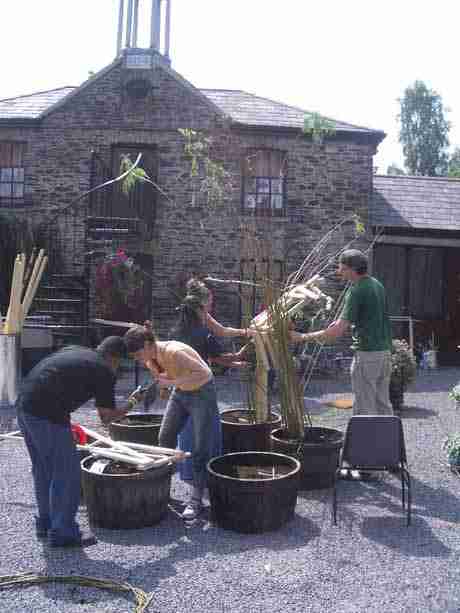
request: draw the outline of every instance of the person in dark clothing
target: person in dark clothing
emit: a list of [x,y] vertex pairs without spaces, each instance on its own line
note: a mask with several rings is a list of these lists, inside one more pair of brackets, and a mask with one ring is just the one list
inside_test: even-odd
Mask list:
[[[242,366],[240,352],[237,353],[225,352],[221,344],[210,330],[208,326],[207,313],[206,307],[198,296],[192,294],[188,294],[177,309],[179,313],[177,322],[170,335],[172,339],[177,340],[189,345],[195,349],[206,362],[214,362],[229,367],[238,366]],[[224,330],[228,329],[223,327]]]
[[122,337],[112,336],[105,339],[96,350],[78,346],[67,347],[40,361],[29,373],[25,379],[16,403],[18,420],[32,464],[32,471],[38,510],[36,521],[36,538],[48,538],[51,547],[85,546],[96,543],[96,538],[90,533],[83,533],[75,520],[80,498],[80,467],[79,456],[72,436],[70,416],[72,412],[94,397],[97,410],[103,423],[123,417],[133,405],[133,398],[128,399],[128,407],[116,410],[114,391],[117,370],[121,360],[126,355],[126,348]]

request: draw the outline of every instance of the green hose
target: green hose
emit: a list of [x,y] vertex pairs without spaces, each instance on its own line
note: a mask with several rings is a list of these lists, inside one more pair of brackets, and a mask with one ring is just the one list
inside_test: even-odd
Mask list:
[[71,584],[77,584],[82,586],[110,590],[120,592],[129,592],[134,595],[136,606],[134,613],[144,613],[152,600],[153,594],[148,595],[146,592],[125,582],[121,583],[106,579],[100,579],[75,575],[67,576],[56,576],[38,575],[31,573],[24,573],[19,575],[5,576],[0,576],[0,589],[21,585],[34,585],[51,582]]

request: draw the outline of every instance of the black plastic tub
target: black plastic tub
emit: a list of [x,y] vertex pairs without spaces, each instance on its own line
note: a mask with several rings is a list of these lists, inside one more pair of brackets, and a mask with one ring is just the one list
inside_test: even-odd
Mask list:
[[332,487],[335,481],[340,455],[340,451],[343,444],[343,432],[334,429],[318,427],[306,427],[303,444],[298,441],[288,440],[286,432],[282,429],[273,430],[271,437],[273,450],[299,459],[302,465],[300,477],[300,490],[324,489]]
[[89,470],[96,457],[90,456],[82,460],[82,482],[84,495],[89,521],[92,526],[111,529],[132,529],[152,526],[160,522],[167,512],[170,493],[172,466],[169,464],[143,471],[132,472],[128,474],[103,474],[94,473]]
[[265,452],[242,452],[220,456],[210,460],[207,467],[212,519],[222,528],[242,533],[260,533],[278,529],[293,517],[296,504],[299,481],[300,463],[295,459],[282,454]]
[[232,409],[221,412],[221,417],[223,444],[223,453],[227,454],[236,452],[255,451],[270,451],[271,446],[270,439],[270,434],[272,430],[280,427],[281,423],[281,416],[271,411],[270,416],[270,421],[262,423],[252,423],[250,417],[250,411],[243,409]]
[[130,413],[121,419],[110,423],[109,428],[110,435],[113,440],[123,441],[141,444],[157,446],[159,433],[163,417],[163,415],[157,415],[149,413]]

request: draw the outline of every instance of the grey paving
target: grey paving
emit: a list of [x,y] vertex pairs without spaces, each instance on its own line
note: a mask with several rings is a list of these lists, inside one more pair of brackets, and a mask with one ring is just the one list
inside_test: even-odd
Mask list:
[[[453,368],[421,373],[415,385],[407,392],[403,420],[414,489],[413,525],[406,529],[400,507],[399,484],[393,475],[376,482],[340,484],[339,526],[330,525],[330,491],[301,492],[294,520],[280,530],[262,535],[243,535],[216,528],[204,518],[189,529],[173,512],[155,528],[129,531],[97,530],[99,544],[82,551],[55,551],[36,541],[32,529],[34,506],[29,462],[20,443],[0,442],[0,520],[0,575],[10,575],[28,571],[53,574],[76,574],[127,581],[155,595],[149,611],[161,613],[286,611],[290,613],[311,612],[448,612],[460,612],[460,505],[460,479],[450,472],[443,459],[440,443],[449,431],[460,430],[460,415],[447,391],[460,379],[460,373]],[[51,584],[0,592],[0,611],[118,612],[133,611],[132,601],[122,595],[83,588]],[[243,390],[234,373],[218,379],[221,408],[243,404]],[[344,379],[316,381],[307,394],[318,401],[349,392],[349,382]],[[320,408],[312,402],[316,422],[344,429],[348,418],[348,411]],[[76,419],[95,426],[94,410],[79,410]],[[174,479],[172,498],[183,499],[187,493],[185,485]],[[0,426],[4,429],[14,429],[14,418],[3,413]],[[132,387],[133,381],[126,376],[119,389],[120,396]],[[80,509],[81,524],[86,525],[85,508]],[[152,410],[162,410],[158,403]]]

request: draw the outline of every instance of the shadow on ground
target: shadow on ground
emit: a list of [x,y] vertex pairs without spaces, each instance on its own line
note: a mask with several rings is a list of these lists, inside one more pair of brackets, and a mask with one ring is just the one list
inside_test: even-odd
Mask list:
[[398,414],[401,419],[425,419],[438,416],[438,411],[437,411],[423,407],[415,406],[406,406],[406,404]]

